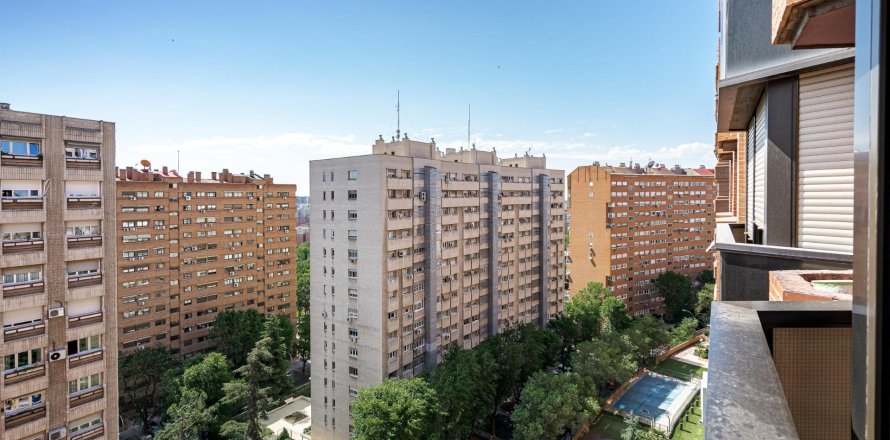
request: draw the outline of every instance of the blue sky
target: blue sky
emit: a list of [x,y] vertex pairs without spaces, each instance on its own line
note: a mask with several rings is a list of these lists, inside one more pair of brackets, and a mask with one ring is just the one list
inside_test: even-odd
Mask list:
[[2,9],[8,27],[1,43],[6,65],[0,72],[0,100],[19,110],[116,121],[118,165],[131,165],[144,158],[174,167],[180,149],[182,170],[253,170],[299,186],[299,194],[308,194],[308,159],[368,153],[374,138],[395,133],[395,90],[401,90],[402,130],[417,139],[435,138],[441,147],[466,145],[467,104],[473,105],[473,138],[479,148],[496,148],[502,157],[524,152],[547,153],[550,167],[567,169],[597,160],[609,162],[653,160],[686,166],[713,165],[714,85],[717,39],[716,0],[532,2],[412,1],[303,2],[155,1],[74,1],[6,0]]

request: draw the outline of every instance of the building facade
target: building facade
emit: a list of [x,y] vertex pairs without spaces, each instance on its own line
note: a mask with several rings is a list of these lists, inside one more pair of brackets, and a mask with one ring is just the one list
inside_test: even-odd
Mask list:
[[157,170],[127,168],[117,170],[115,238],[118,244],[118,282],[116,286],[119,315],[119,348],[124,351],[160,344],[186,357],[212,349],[209,334],[218,313],[227,310],[255,309],[262,314],[282,314],[294,319],[296,311],[295,284],[296,220],[295,185],[274,183],[269,175],[235,174],[225,170],[204,175],[200,172],[190,172],[184,177],[166,167]]
[[469,349],[511,323],[536,323],[542,325],[562,310],[564,295],[564,171],[546,169],[546,158],[527,156],[499,160],[494,152],[472,149],[440,153],[435,144],[409,140],[406,135],[392,141],[376,140],[371,155],[311,161],[312,228],[311,267],[313,439],[347,438],[351,430],[349,407],[359,388],[377,385],[385,378],[409,378],[433,367],[441,360],[443,349],[454,342]]
[[703,168],[667,168],[662,165],[642,166],[601,166],[597,164],[576,168],[568,177],[570,197],[569,213],[572,220],[567,256],[567,275],[570,293],[574,294],[591,282],[600,282],[610,289],[613,295],[623,300],[633,316],[664,313],[664,302],[655,289],[654,280],[668,270],[692,277],[712,266],[712,254],[708,248],[715,228],[714,202],[716,190],[713,170]]
[[2,194],[0,213],[2,292],[0,311],[3,327],[0,355],[4,361],[0,390],[3,407],[0,439],[27,439],[66,438],[76,440],[118,437],[117,337],[117,311],[113,295],[107,295],[116,283],[114,185],[115,123],[15,111],[0,103],[0,187]]

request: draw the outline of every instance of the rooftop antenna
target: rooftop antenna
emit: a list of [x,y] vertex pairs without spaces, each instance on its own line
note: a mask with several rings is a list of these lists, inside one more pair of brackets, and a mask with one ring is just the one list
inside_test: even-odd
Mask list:
[[177,150],[177,172],[181,169],[180,166],[180,150]]
[[467,148],[469,149],[471,145],[470,139],[471,137],[471,105],[468,104],[468,116],[467,137]]
[[397,116],[397,131],[396,138],[400,140],[400,92],[401,91],[397,90],[397,102],[396,106]]

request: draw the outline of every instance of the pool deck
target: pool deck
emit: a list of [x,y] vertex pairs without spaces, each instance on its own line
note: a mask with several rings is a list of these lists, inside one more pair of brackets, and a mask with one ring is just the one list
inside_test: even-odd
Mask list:
[[[614,414],[621,416],[632,414],[640,416],[642,421],[666,432],[671,432],[688,405],[694,399],[698,392],[699,384],[685,381],[654,372],[650,371],[637,378],[615,400],[604,409]],[[672,392],[666,395],[661,396],[659,392],[653,392],[652,382],[669,382],[676,386],[676,393]],[[633,411],[622,409],[626,405],[632,405],[639,400],[643,395],[643,403],[639,403]],[[645,390],[636,388],[639,386],[646,386]],[[624,400],[627,395],[629,401]]]
[[697,345],[692,345],[679,352],[670,357],[673,359],[701,367],[706,368],[708,367],[708,359],[703,359],[695,355],[694,352]]

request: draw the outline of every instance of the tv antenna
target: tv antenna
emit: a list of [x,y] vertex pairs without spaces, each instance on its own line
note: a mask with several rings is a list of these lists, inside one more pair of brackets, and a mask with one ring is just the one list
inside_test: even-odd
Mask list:
[[468,104],[468,115],[467,136],[467,148],[470,149],[471,143],[470,144],[471,130],[471,105]]
[[401,138],[400,133],[400,90],[397,90],[397,102],[396,106],[397,116],[397,133],[396,137],[398,141]]

